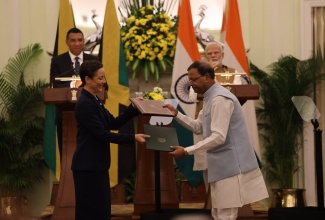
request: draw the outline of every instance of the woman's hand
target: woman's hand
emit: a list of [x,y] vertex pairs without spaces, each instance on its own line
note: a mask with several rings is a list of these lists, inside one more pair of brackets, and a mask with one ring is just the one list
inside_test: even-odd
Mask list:
[[[141,96],[142,97],[136,97],[136,99],[138,99],[142,101],[145,99]],[[136,106],[131,102],[133,108],[136,108]]]
[[146,138],[149,138],[150,136],[151,135],[143,134],[135,134],[135,141],[137,141],[139,143],[145,143],[146,142]]

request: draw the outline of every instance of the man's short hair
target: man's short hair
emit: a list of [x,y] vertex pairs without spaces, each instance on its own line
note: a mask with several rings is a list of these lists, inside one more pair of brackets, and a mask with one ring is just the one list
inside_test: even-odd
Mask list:
[[79,29],[74,27],[72,28],[68,31],[66,35],[66,39],[68,39],[70,33],[81,33],[83,36],[83,32]]
[[210,42],[206,45],[204,53],[205,52],[206,54],[207,49],[212,45],[217,45],[220,49],[222,53],[224,50],[224,44],[218,41],[212,41],[214,42]]
[[194,62],[188,67],[187,71],[191,70],[192,69],[197,69],[199,74],[202,76],[204,76],[207,72],[210,75],[211,79],[214,79],[215,76],[213,67],[212,67],[210,63],[204,61],[198,60]]

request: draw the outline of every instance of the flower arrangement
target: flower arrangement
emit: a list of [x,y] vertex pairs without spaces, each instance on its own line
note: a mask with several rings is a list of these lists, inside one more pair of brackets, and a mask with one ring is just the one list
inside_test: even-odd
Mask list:
[[145,92],[144,96],[143,97],[144,99],[157,100],[162,100],[166,98],[166,97],[163,96],[163,90],[159,87],[154,87],[153,91],[151,92]]
[[159,0],[155,6],[153,0],[123,0],[122,4],[126,11],[126,15],[122,13],[121,7],[119,9],[124,24],[122,25],[121,30],[122,41],[124,46],[125,55],[128,66],[132,66],[132,79],[136,77],[139,67],[142,67],[145,80],[148,81],[149,73],[154,74],[157,82],[159,79],[159,72],[160,68],[165,72],[167,66],[173,66],[173,59],[176,46],[177,34],[178,16],[169,16],[167,11],[172,8],[173,1],[169,1],[170,3],[165,4],[167,1]]

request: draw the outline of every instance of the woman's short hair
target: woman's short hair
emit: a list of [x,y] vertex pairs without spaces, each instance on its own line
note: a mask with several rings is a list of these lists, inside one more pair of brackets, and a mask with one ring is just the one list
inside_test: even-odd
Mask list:
[[85,77],[88,76],[91,80],[94,77],[97,71],[98,70],[103,67],[103,65],[100,61],[96,60],[85,60],[81,65],[80,67],[79,74],[81,80],[84,85],[85,83]]

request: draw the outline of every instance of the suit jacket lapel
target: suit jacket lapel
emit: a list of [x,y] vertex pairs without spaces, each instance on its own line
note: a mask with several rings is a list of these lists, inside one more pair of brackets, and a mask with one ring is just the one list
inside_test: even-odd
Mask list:
[[99,107],[99,108],[103,115],[106,120],[108,126],[110,119],[110,117],[107,110],[105,109],[104,105],[100,100],[98,96],[95,96],[99,99],[98,100],[94,99],[94,100],[97,104]]
[[67,69],[69,69],[73,68],[73,61],[72,63],[71,58],[68,51],[67,53],[65,53],[63,58],[65,59],[63,59],[64,65],[65,65]]

